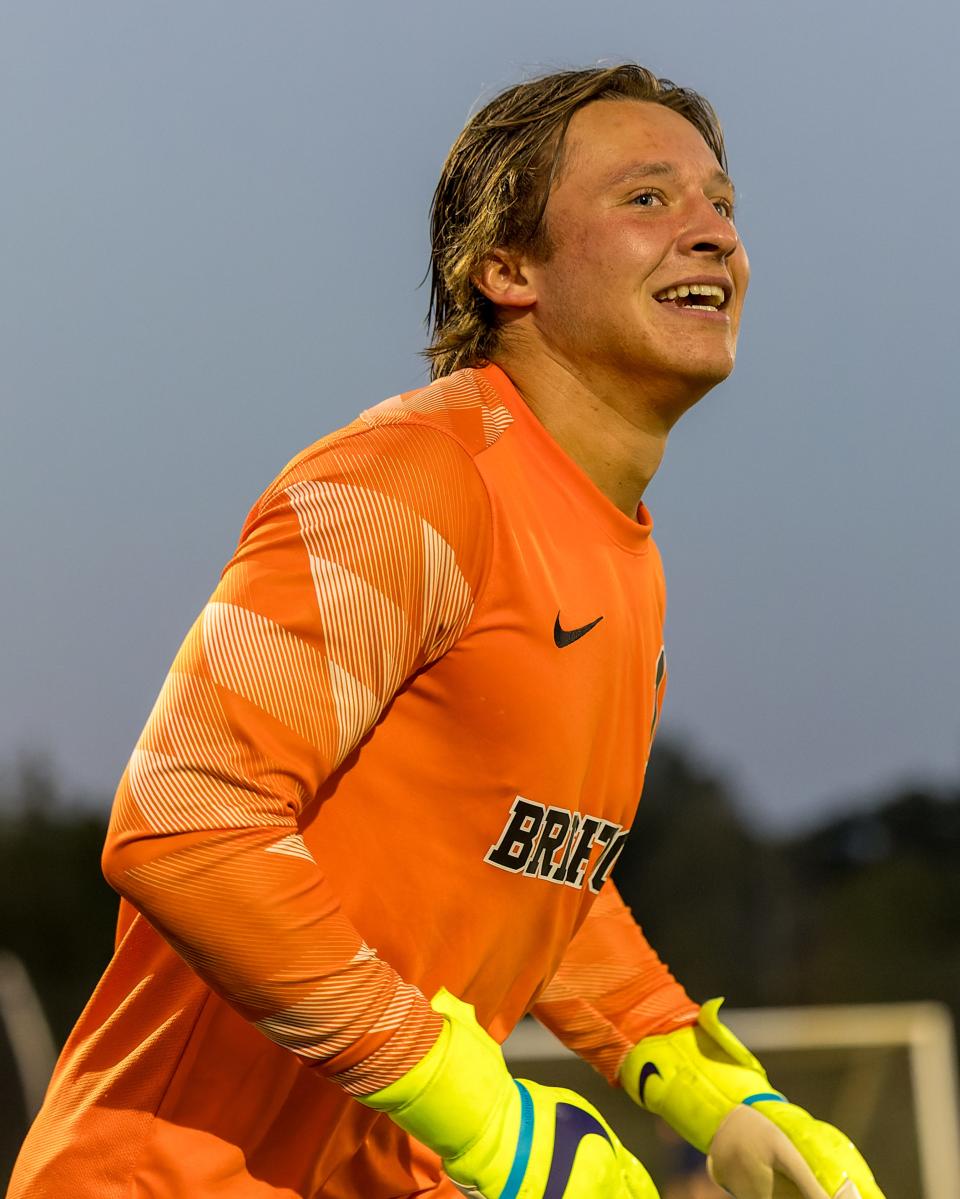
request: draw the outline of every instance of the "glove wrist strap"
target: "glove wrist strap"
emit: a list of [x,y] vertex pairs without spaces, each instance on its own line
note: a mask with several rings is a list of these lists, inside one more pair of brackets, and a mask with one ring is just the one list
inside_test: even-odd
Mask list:
[[504,1063],[500,1047],[477,1022],[472,1007],[441,989],[430,1003],[445,1018],[444,1028],[431,1050],[406,1074],[387,1087],[359,1100],[366,1105],[387,1113],[398,1125],[446,1159],[455,1157],[467,1149],[480,1134],[497,1111],[515,1102],[513,1081]]

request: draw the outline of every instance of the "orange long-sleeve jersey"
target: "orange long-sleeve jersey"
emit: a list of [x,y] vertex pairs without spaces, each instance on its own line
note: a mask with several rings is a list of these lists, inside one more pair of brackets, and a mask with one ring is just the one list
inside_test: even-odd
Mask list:
[[115,954],[65,1048],[14,1175],[10,1199],[67,1194],[82,1199],[363,1196],[447,1193],[435,1156],[350,1096],[371,1093],[399,1077],[430,1049],[440,1026],[426,999],[442,985],[474,1005],[480,1022],[501,1041],[529,1009],[610,1078],[638,1038],[691,1021],[698,1010],[662,965],[614,891],[609,875],[634,817],[665,686],[662,570],[645,508],[633,521],[613,507],[549,437],[499,368],[488,365],[386,401],[296,457],[253,507],[235,553],[177,656],[120,784],[104,855],[104,871],[123,897]]

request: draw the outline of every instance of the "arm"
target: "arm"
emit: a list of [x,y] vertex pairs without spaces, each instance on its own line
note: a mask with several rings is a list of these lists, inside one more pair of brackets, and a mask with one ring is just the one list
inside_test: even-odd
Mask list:
[[621,1084],[635,1102],[662,1117],[672,1128],[707,1156],[712,1177],[739,1199],[883,1199],[867,1165],[846,1136],[789,1102],[772,1088],[761,1065],[719,1020],[720,1001],[711,1001],[702,1008],[691,1002],[647,942],[609,881],[568,950],[558,970],[533,1010],[535,1016],[614,1084]]
[[118,790],[104,855],[104,872],[212,988],[268,1036],[358,1095],[395,1080],[431,1048],[443,1024],[424,996],[371,951],[347,918],[297,830],[306,806],[372,727],[402,681],[454,643],[470,618],[489,554],[487,497],[469,455],[451,438],[430,428],[404,426],[332,438],[296,461],[256,506],[215,592],[180,649]]
[[533,1014],[565,1044],[615,1084],[624,1059],[641,1038],[695,1023],[699,1008],[688,996],[653,950],[610,879],[604,885],[587,918],[571,942],[558,969],[533,1008]]

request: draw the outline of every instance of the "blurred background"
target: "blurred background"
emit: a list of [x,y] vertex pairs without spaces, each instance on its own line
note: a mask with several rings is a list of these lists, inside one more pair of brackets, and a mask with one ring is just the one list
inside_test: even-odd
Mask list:
[[[669,692],[643,804],[617,879],[651,939],[698,998],[724,992],[736,1006],[934,1000],[960,1014],[960,737],[956,462],[960,428],[950,287],[960,264],[953,219],[960,182],[957,148],[960,7],[945,1],[687,5],[595,1],[369,4],[195,0],[165,4],[8,0],[0,9],[0,405],[0,556],[0,945],[24,961],[58,1042],[65,1036],[109,956],[116,901],[99,876],[98,856],[112,792],[181,638],[210,592],[257,494],[295,452],[385,396],[422,383],[428,205],[444,154],[470,112],[501,87],[540,71],[632,58],[709,96],[723,119],[753,275],[736,373],[681,422],[647,497],[667,571]],[[23,1132],[20,1116],[3,1126],[0,1162],[10,1157]]]

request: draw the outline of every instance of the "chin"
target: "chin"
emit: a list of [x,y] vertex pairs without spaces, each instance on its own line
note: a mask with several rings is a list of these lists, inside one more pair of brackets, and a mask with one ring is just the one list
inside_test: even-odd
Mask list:
[[732,373],[735,363],[735,352],[720,354],[716,353],[701,357],[687,356],[682,361],[675,363],[675,369],[678,376],[689,380],[692,384],[700,386],[706,390],[722,382]]
[[676,336],[665,344],[661,338],[659,344],[624,345],[628,356],[625,361],[629,372],[641,376],[657,375],[670,383],[670,390],[682,390],[684,380],[701,395],[727,378],[733,370],[736,356],[736,344],[728,334],[717,338],[690,337]]
[[666,424],[671,427],[686,412],[693,407],[711,390],[726,379],[731,373],[734,363],[732,356],[713,357],[691,361],[688,357],[681,362],[663,363],[661,373],[665,383],[657,406]]

